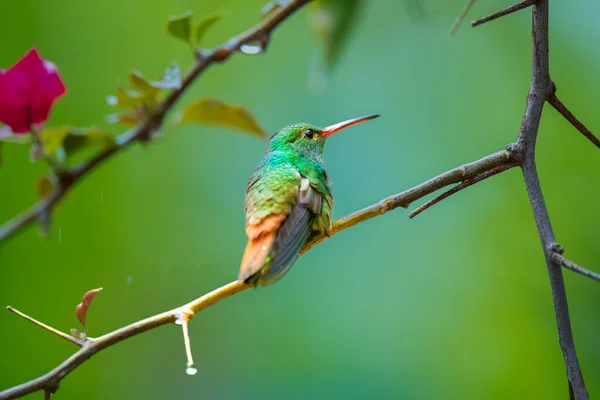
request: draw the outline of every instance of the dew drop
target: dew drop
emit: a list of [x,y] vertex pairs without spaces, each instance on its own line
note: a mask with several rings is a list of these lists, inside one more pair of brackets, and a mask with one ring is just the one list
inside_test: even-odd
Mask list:
[[191,376],[196,374],[197,373],[197,369],[193,367],[187,367],[186,370],[186,374],[190,375]]
[[182,322],[181,318],[178,318],[175,320],[175,324],[178,325],[182,325],[183,322]]
[[240,51],[246,54],[250,55],[254,55],[262,53],[264,51],[264,47],[258,41],[254,41],[247,44],[242,44],[240,47]]

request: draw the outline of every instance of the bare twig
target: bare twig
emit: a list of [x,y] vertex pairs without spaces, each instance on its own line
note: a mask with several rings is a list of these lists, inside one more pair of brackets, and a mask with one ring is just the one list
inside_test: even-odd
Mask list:
[[372,218],[376,216],[384,214],[396,208],[400,207],[407,208],[411,203],[444,187],[470,179],[482,173],[492,169],[500,165],[509,164],[514,162],[514,156],[511,150],[503,150],[485,157],[479,160],[461,166],[448,171],[410,189],[392,196],[386,198],[374,204],[345,217],[333,223],[328,236],[321,235],[313,237],[303,248],[302,253],[306,252],[317,244],[343,230]]
[[68,341],[78,346],[82,347],[85,343],[85,342],[43,323],[33,318],[10,306],[7,306],[7,310],[12,312],[26,320]]
[[555,87],[556,86],[552,85],[552,89],[550,94],[548,96],[547,101],[568,121],[597,147],[600,148],[600,139],[596,136],[582,123],[581,123],[557,97],[555,91]]
[[119,342],[131,337],[166,324],[174,323],[181,316],[182,310],[191,315],[232,295],[249,288],[250,287],[242,282],[235,281],[219,288],[181,307],[147,318],[97,338],[93,339],[61,364],[47,374],[21,385],[11,388],[0,393],[0,399],[14,399],[41,390],[55,392],[60,381],[76,368],[96,353]]
[[468,12],[472,6],[474,4],[475,0],[467,0],[467,1],[465,5],[457,17],[451,29],[450,34],[452,36],[456,33],[466,16]]
[[589,270],[571,261],[565,257],[560,253],[555,251],[552,255],[553,260],[558,263],[564,267],[573,271],[589,278],[600,282],[600,274]]
[[413,218],[432,206],[452,195],[472,185],[504,171],[517,165],[516,163],[506,163],[498,166],[492,169],[479,174],[473,178],[464,181],[438,196],[437,196],[419,207],[408,214],[408,218]]
[[198,54],[196,62],[182,79],[181,87],[172,91],[159,107],[157,112],[117,138],[118,146],[109,148],[100,153],[89,161],[61,176],[58,187],[26,211],[20,215],[0,226],[0,242],[17,232],[35,220],[41,215],[49,214],[58,201],[67,194],[72,185],[105,160],[137,141],[146,140],[160,127],[165,116],[181,96],[200,74],[211,64],[224,61],[239,51],[240,47],[257,39],[270,38],[272,31],[283,21],[295,11],[311,0],[290,0],[265,17],[259,24],[247,31],[231,39],[216,49],[200,52]]
[[534,4],[538,0],[525,0],[494,13],[482,18],[475,20],[471,22],[471,27],[475,27],[482,24],[499,18],[513,13],[528,7]]
[[570,389],[577,400],[588,400],[589,398],[577,356],[571,326],[565,286],[561,266],[553,257],[556,241],[538,177],[535,159],[535,150],[541,116],[544,104],[551,90],[551,84],[549,70],[548,19],[549,15],[548,0],[539,0],[533,5],[532,34],[532,69],[531,82],[526,109],[524,115],[517,144],[523,147],[524,160],[521,165],[526,186],[546,261],[552,290],[558,331],[559,341],[565,361]]

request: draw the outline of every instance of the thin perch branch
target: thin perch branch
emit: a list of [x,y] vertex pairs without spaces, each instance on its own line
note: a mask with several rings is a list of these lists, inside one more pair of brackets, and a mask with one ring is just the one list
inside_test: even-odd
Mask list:
[[25,314],[11,306],[7,306],[7,310],[10,311],[28,321],[56,335],[80,347],[82,347],[85,343],[85,342],[43,323]]
[[549,95],[547,99],[548,103],[552,105],[564,118],[568,121],[580,132],[594,144],[600,149],[600,139],[593,134],[590,130],[586,128],[584,124],[579,121],[568,109],[557,97],[555,93],[555,86]]
[[[411,203],[444,187],[470,179],[474,178],[478,175],[501,165],[510,164],[515,162],[513,151],[505,150],[492,154],[471,163],[466,164],[448,171],[410,189],[392,196],[386,198],[374,204],[334,222],[329,232],[330,237],[343,230],[372,218],[376,216],[384,214],[396,208],[400,207],[407,208]],[[302,254],[328,237],[321,235],[313,238],[303,247]]]
[[482,24],[499,18],[513,13],[528,7],[534,4],[537,0],[526,0],[521,2],[494,13],[482,18],[475,20],[471,22],[471,27],[475,27]]
[[600,274],[593,271],[587,269],[571,261],[558,252],[554,252],[552,256],[553,260],[558,263],[564,267],[582,275],[592,279],[600,282]]

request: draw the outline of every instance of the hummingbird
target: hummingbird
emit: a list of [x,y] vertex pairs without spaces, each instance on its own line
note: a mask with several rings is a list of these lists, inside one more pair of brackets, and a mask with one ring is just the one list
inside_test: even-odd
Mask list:
[[290,268],[299,255],[302,248],[313,234],[329,234],[333,201],[330,180],[323,163],[323,153],[325,142],[332,134],[353,125],[379,117],[376,113],[351,119],[323,128],[304,123],[295,124],[285,127],[270,138],[265,155],[255,169],[247,185],[244,208],[246,216],[246,231],[248,242],[242,258],[238,279],[252,286],[266,286],[279,280]]

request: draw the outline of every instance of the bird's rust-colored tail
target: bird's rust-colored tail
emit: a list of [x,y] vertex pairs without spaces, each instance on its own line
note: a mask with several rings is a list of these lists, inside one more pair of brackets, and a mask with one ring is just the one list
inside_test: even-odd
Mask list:
[[238,276],[238,280],[243,281],[247,281],[259,272],[264,265],[266,259],[270,252],[276,237],[277,232],[282,222],[286,219],[286,214],[277,214],[268,216],[255,225],[247,224],[246,231],[249,239],[243,256]]

